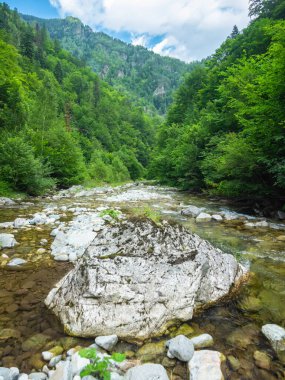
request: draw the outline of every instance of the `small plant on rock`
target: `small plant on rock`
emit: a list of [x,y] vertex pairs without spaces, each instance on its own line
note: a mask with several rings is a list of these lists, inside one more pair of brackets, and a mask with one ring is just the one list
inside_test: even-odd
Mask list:
[[96,348],[87,348],[79,351],[79,355],[84,358],[90,359],[91,363],[86,366],[80,373],[81,379],[85,376],[97,376],[101,380],[111,380],[111,374],[110,369],[114,364],[114,362],[120,363],[124,361],[126,357],[124,354],[114,353],[110,356],[105,356],[103,357],[98,355]]
[[111,217],[116,220],[118,220],[120,213],[118,210],[111,209],[107,209],[105,210],[100,213],[100,217],[103,217],[107,215]]

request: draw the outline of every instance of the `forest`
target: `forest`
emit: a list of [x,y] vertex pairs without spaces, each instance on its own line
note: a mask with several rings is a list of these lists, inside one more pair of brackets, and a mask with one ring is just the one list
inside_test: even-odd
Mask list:
[[106,182],[119,183],[130,179],[134,180],[144,177],[154,133],[154,127],[159,119],[149,117],[139,108],[134,106],[131,100],[104,82],[89,68],[81,61],[63,49],[57,40],[51,40],[45,27],[31,26],[22,19],[16,10],[10,10],[7,4],[3,3],[0,7],[0,134],[0,194],[9,194],[14,191],[27,193],[33,195],[41,194],[55,187],[68,187],[74,184],[93,182]]
[[[134,97],[107,84],[86,63],[86,51],[80,59],[63,49],[58,39],[51,39],[44,23],[37,23],[34,18],[30,18],[31,23],[25,22],[16,10],[11,10],[4,2],[1,6],[0,33],[1,42],[0,59],[1,68],[0,77],[0,158],[1,194],[17,191],[35,195],[56,187],[66,187],[80,183],[104,182],[115,183],[144,178],[153,179],[191,191],[200,191],[228,197],[273,197],[282,199],[285,186],[285,82],[285,39],[284,2],[273,0],[251,0],[249,12],[252,19],[248,27],[240,32],[235,25],[231,34],[212,56],[191,66],[177,90],[164,118],[158,115],[159,111],[152,115],[141,107],[136,106]],[[99,49],[98,63],[103,51]]]
[[174,102],[168,110],[166,121],[159,127],[157,145],[153,152],[150,168],[150,175],[158,178],[163,182],[174,185],[178,185],[185,189],[201,191],[203,189],[213,194],[231,197],[284,197],[285,181],[285,24],[285,5],[284,1],[268,0],[251,0],[249,12],[253,19],[247,28],[240,32],[235,25],[232,33],[214,54],[191,72],[177,91]]

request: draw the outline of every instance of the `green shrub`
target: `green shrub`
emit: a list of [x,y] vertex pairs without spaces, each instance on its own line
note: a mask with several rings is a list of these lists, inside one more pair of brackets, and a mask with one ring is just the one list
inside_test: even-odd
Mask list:
[[87,348],[79,351],[79,355],[84,358],[90,359],[91,363],[86,366],[80,373],[81,378],[85,376],[90,376],[88,375],[95,376],[101,380],[111,380],[111,375],[110,368],[113,366],[112,361],[119,363],[125,361],[125,355],[118,353],[114,353],[110,356],[106,356],[102,358],[99,357],[95,348]]

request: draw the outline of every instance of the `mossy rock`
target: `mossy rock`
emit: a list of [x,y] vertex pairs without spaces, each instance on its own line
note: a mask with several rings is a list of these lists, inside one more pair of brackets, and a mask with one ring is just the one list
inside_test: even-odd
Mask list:
[[4,329],[0,329],[0,341],[5,341],[11,338],[15,338],[18,339],[20,336],[21,335],[19,331],[14,329],[8,328]]
[[50,352],[54,354],[54,356],[57,356],[62,354],[64,350],[63,347],[60,346],[56,346],[48,350]]
[[22,347],[23,351],[31,351],[31,352],[39,350],[46,345],[46,344],[50,338],[49,336],[40,333],[34,335],[23,342]]
[[166,353],[166,340],[163,340],[158,342],[148,343],[144,345],[137,351],[136,356],[137,358],[141,359],[142,362],[154,361]]
[[66,351],[77,346],[80,342],[81,341],[77,338],[71,337],[65,337],[60,340],[60,344],[63,348]]
[[37,370],[41,370],[46,363],[43,360],[41,353],[38,353],[34,355],[29,359],[29,364],[33,369]]
[[[172,338],[179,335],[184,335],[187,337],[192,337],[194,334],[197,335],[197,331],[195,331],[195,329],[186,323],[183,324],[170,333],[170,337]],[[200,331],[199,332],[200,334]]]

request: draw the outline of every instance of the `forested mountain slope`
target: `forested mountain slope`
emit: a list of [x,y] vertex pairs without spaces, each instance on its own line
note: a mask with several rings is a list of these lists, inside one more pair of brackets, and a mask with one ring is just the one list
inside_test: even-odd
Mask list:
[[72,17],[68,17],[64,19],[52,19],[48,20],[36,18],[36,17],[23,15],[24,19],[32,24],[38,24],[46,27],[51,37],[60,41],[64,49],[68,50],[76,57],[87,63],[100,77],[119,90],[129,93],[137,103],[146,107],[149,111],[154,110],[158,110],[161,115],[165,113],[172,100],[173,90],[176,90],[186,72],[191,71],[195,64],[187,64],[177,59],[161,56],[152,52],[141,46],[134,46],[113,38],[103,33],[94,33],[90,27],[83,25],[81,21]]
[[23,21],[17,12],[11,10],[4,2],[0,7],[0,184],[1,194],[14,190],[37,194],[42,193],[56,184],[65,187],[88,180],[116,182],[139,178],[144,175],[144,168],[147,164],[153,136],[153,119],[143,113],[141,109],[134,107],[130,99],[115,90],[103,81],[88,67],[49,38],[45,29],[38,25],[34,27]]
[[285,182],[285,11],[285,1],[275,0],[251,0],[250,5],[250,14],[256,18],[240,34],[235,27],[232,34],[203,66],[198,67],[189,74],[177,92],[174,103],[169,109],[166,122],[160,129],[151,167],[151,175],[172,184],[179,184],[186,189],[207,189],[213,193],[229,196],[244,196],[252,198],[269,196],[277,198],[284,198]]

